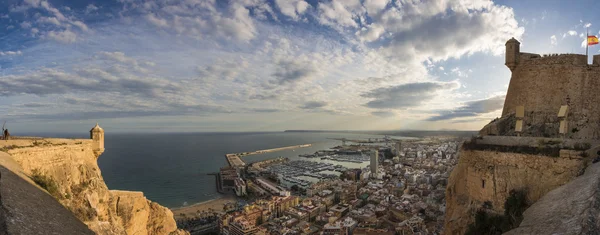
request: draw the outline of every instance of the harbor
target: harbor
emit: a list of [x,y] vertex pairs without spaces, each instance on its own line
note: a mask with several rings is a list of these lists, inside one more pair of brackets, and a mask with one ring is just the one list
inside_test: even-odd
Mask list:
[[277,176],[278,180],[284,184],[287,188],[291,188],[294,185],[305,188],[316,182],[321,180],[339,178],[339,173],[348,169],[340,165],[334,165],[330,163],[325,163],[302,160],[298,160],[296,161],[292,161],[282,164],[273,165],[266,168],[266,172]]
[[312,146],[312,144],[303,144],[301,145],[297,145],[270,149],[260,150],[248,152],[234,153],[226,154],[226,158],[228,163],[230,167],[237,168],[242,168],[246,166],[245,162],[241,160],[241,157],[251,155],[268,153],[286,150],[300,148],[304,148]]
[[321,156],[316,155],[318,156],[307,154],[305,155],[301,155],[301,157],[308,158],[319,158],[322,160],[331,160],[333,161],[344,162],[361,163],[369,161],[369,156],[361,154],[357,155],[341,154],[337,154]]

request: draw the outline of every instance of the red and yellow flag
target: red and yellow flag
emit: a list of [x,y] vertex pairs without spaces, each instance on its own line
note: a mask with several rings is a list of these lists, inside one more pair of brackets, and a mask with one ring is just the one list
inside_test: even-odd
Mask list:
[[599,40],[597,36],[595,36],[591,35],[593,36],[588,36],[587,39],[588,45],[594,45],[599,43]]

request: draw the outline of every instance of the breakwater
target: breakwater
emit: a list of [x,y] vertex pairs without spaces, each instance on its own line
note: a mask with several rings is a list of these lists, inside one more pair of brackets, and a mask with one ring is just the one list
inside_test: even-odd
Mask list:
[[246,152],[236,153],[226,154],[226,158],[229,165],[234,168],[243,167],[246,165],[241,159],[240,157],[257,154],[260,154],[273,152],[292,149],[299,148],[309,147],[313,145],[309,144],[304,144],[302,145],[297,145],[270,149],[260,150],[250,152]]

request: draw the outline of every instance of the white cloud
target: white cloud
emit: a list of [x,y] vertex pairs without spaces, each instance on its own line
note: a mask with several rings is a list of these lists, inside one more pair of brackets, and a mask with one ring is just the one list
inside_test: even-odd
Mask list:
[[567,32],[570,36],[574,36],[577,35],[577,32],[574,30],[570,30]]
[[385,32],[385,28],[382,26],[378,24],[373,23],[366,27],[363,27],[357,34],[360,40],[363,41],[368,42],[372,42],[378,40],[383,33]]
[[[506,38],[513,37],[520,38],[524,31],[523,27],[519,27],[511,8],[497,5],[489,1],[479,1],[475,2],[465,1],[441,1],[434,4],[422,2],[403,2],[400,7],[394,6],[383,8],[385,1],[380,1],[377,9],[384,9],[379,13],[371,15],[374,6],[372,1],[366,2],[365,7],[357,1],[334,1],[318,4],[318,20],[321,24],[329,26],[343,33],[349,28],[356,28],[359,24],[363,27],[354,34],[363,42],[380,42],[379,53],[401,61],[423,61],[429,58],[435,61],[442,60],[452,57],[457,58],[465,54],[469,54],[480,51],[489,51],[495,54],[503,54]],[[370,22],[365,19],[371,17]],[[439,44],[440,40],[446,43]],[[430,45],[439,45],[434,48]],[[452,14],[446,13],[453,10]]]
[[116,51],[114,52],[99,52],[97,58],[107,60],[112,62],[116,62],[116,64],[121,65],[128,66],[132,71],[142,73],[147,73],[149,67],[153,67],[157,64],[151,61],[145,61],[130,57],[126,56],[124,52]]
[[[34,36],[65,43],[52,55],[40,48],[21,49],[26,56],[20,57],[22,68],[10,70],[13,75],[2,77],[12,89],[3,91],[3,96],[15,97],[19,94],[33,96],[71,96],[72,100],[63,110],[67,113],[88,113],[83,107],[94,99],[85,95],[102,82],[115,81],[117,85],[102,85],[100,91],[110,96],[106,102],[97,103],[109,112],[101,115],[116,115],[115,110],[123,109],[136,111],[126,115],[164,115],[184,108],[169,109],[169,104],[187,108],[207,102],[224,109],[210,107],[216,110],[254,110],[258,112],[315,112],[368,118],[374,115],[391,119],[428,118],[433,110],[455,107],[471,94],[463,93],[460,82],[440,82],[436,75],[443,71],[456,78],[474,76],[461,64],[437,63],[450,58],[458,58],[478,52],[498,55],[503,53],[506,39],[512,37],[521,38],[524,30],[515,19],[512,9],[489,1],[439,1],[433,2],[370,0],[338,0],[319,2],[312,5],[300,0],[281,1],[249,0],[233,0],[223,4],[217,0],[185,1],[146,1],[128,0],[122,2],[123,9],[103,24],[89,24],[69,10],[62,19],[50,10],[36,19],[28,27]],[[104,6],[88,5],[89,13],[98,12],[98,8],[108,11]],[[27,5],[45,9],[40,0]],[[409,114],[389,110],[412,109]],[[129,101],[127,105],[114,104],[120,99]],[[373,121],[361,120],[365,126]],[[91,42],[68,45],[73,42]],[[28,91],[27,82],[33,87]],[[478,89],[470,83],[469,88]]]
[[88,29],[87,25],[80,21],[74,21],[70,23],[78,27],[83,31],[88,31]]
[[19,49],[19,51],[0,51],[0,56],[9,56],[18,55],[22,55],[22,53]]
[[202,1],[199,3],[191,2],[167,2],[164,4],[155,4],[150,2],[142,3],[135,1],[125,2],[125,9],[121,14],[127,15],[132,14],[136,14],[140,11],[145,12],[145,20],[155,26],[165,30],[187,35],[197,38],[211,37],[231,39],[239,41],[247,41],[252,39],[256,36],[257,30],[254,20],[250,16],[250,12],[249,8],[257,7],[259,9],[260,19],[266,17],[264,12],[273,12],[269,7],[265,6],[265,2],[261,0],[249,1],[231,2],[225,11],[221,11],[217,10],[214,1]]
[[232,81],[242,75],[244,70],[248,68],[249,64],[246,60],[227,61],[221,59],[210,65],[206,66],[198,66],[197,69],[200,79],[208,83],[212,83],[217,82],[220,80],[225,80]]
[[25,29],[27,29],[31,27],[32,25],[31,23],[27,21],[24,21],[20,23],[20,26]]
[[37,21],[37,22],[42,23],[54,24],[55,25],[60,26],[61,24],[57,18],[55,17],[40,17]]
[[47,38],[63,43],[72,43],[77,41],[77,35],[71,31],[69,30],[66,30],[62,31],[51,31],[46,34]]
[[303,1],[298,1],[296,4],[296,10],[298,14],[303,14],[310,6],[307,2]]
[[[64,43],[71,43],[77,41],[77,33],[81,32],[85,32],[89,30],[88,26],[73,13],[68,6],[60,7],[70,15],[66,16],[57,8],[45,0],[27,0],[15,6],[10,11],[24,14],[26,20],[20,22],[20,26],[24,29],[32,28],[30,36],[37,37],[38,32],[46,38],[58,41]],[[29,17],[30,14],[34,14],[34,17]],[[76,25],[76,28],[71,27]]]
[[478,116],[482,114],[490,113],[496,111],[501,110],[503,106],[505,97],[504,95],[500,95],[481,100],[467,102],[463,105],[453,110],[447,110],[441,111],[438,115],[428,118],[429,121],[437,121],[453,119],[457,118],[474,117]]
[[439,82],[425,82],[421,83],[411,83],[375,89],[364,94],[361,96],[373,99],[365,104],[366,107],[378,109],[403,109],[421,106],[424,105],[442,92],[459,88],[460,84],[456,82],[443,83]]
[[386,7],[386,5],[391,1],[389,0],[365,0],[363,4],[364,4],[365,8],[366,8],[369,15],[373,15],[377,14]]
[[165,28],[169,26],[167,22],[167,20],[159,18],[153,14],[147,14],[145,18],[152,24],[158,27],[165,27]]
[[340,1],[336,0],[332,0],[331,2],[325,3],[319,3],[318,7],[319,13],[319,22],[322,24],[331,26],[336,28],[341,27],[357,27],[358,25],[355,20],[356,15],[352,11],[357,9],[360,4],[357,0]]
[[298,20],[299,18],[310,6],[308,3],[303,0],[276,0],[275,2],[281,13],[295,20]]
[[456,76],[461,77],[469,77],[468,72],[468,71],[466,72],[457,67],[456,67],[452,69],[451,68],[451,73]]
[[88,4],[85,10],[86,15],[87,14],[89,14],[98,10],[99,8],[93,4]]
[[557,39],[555,35],[552,35],[550,38],[550,44],[553,45],[557,45]]

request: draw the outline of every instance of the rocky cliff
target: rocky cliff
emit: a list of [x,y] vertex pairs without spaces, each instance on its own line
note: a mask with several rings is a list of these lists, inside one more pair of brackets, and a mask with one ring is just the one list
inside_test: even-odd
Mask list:
[[585,174],[566,184],[548,193],[524,212],[524,218],[519,227],[508,232],[504,235],[526,235],[549,234],[561,235],[574,234],[597,234],[600,229],[600,164],[596,163],[586,169]]
[[146,199],[142,192],[136,192],[109,190],[104,181],[97,163],[97,158],[93,151],[93,140],[81,139],[32,139],[28,140],[18,140],[0,141],[0,151],[7,152],[23,173],[33,179],[43,180],[49,193],[80,220],[84,222],[89,228],[98,234],[125,234],[129,235],[138,234],[186,234],[182,230],[178,230],[170,210]]
[[[446,195],[446,205],[445,230],[446,234],[464,234],[467,228],[473,221],[475,213],[484,203],[491,207],[490,211],[502,214],[504,210],[504,204],[512,189],[527,189],[528,197],[531,202],[535,202],[549,191],[567,183],[582,173],[587,163],[580,151],[570,150],[558,150],[554,156],[551,151],[545,151],[543,146],[529,147],[517,146],[506,139],[523,143],[528,139],[508,137],[504,139],[496,138],[488,141],[496,143],[495,147],[480,143],[481,150],[472,146],[468,148],[463,146],[460,152],[459,162],[450,175]],[[508,145],[501,145],[503,141]]]
[[90,229],[52,197],[36,186],[27,176],[23,175],[19,169],[18,164],[14,163],[6,153],[0,152],[0,234],[82,234],[90,235],[94,234]]

